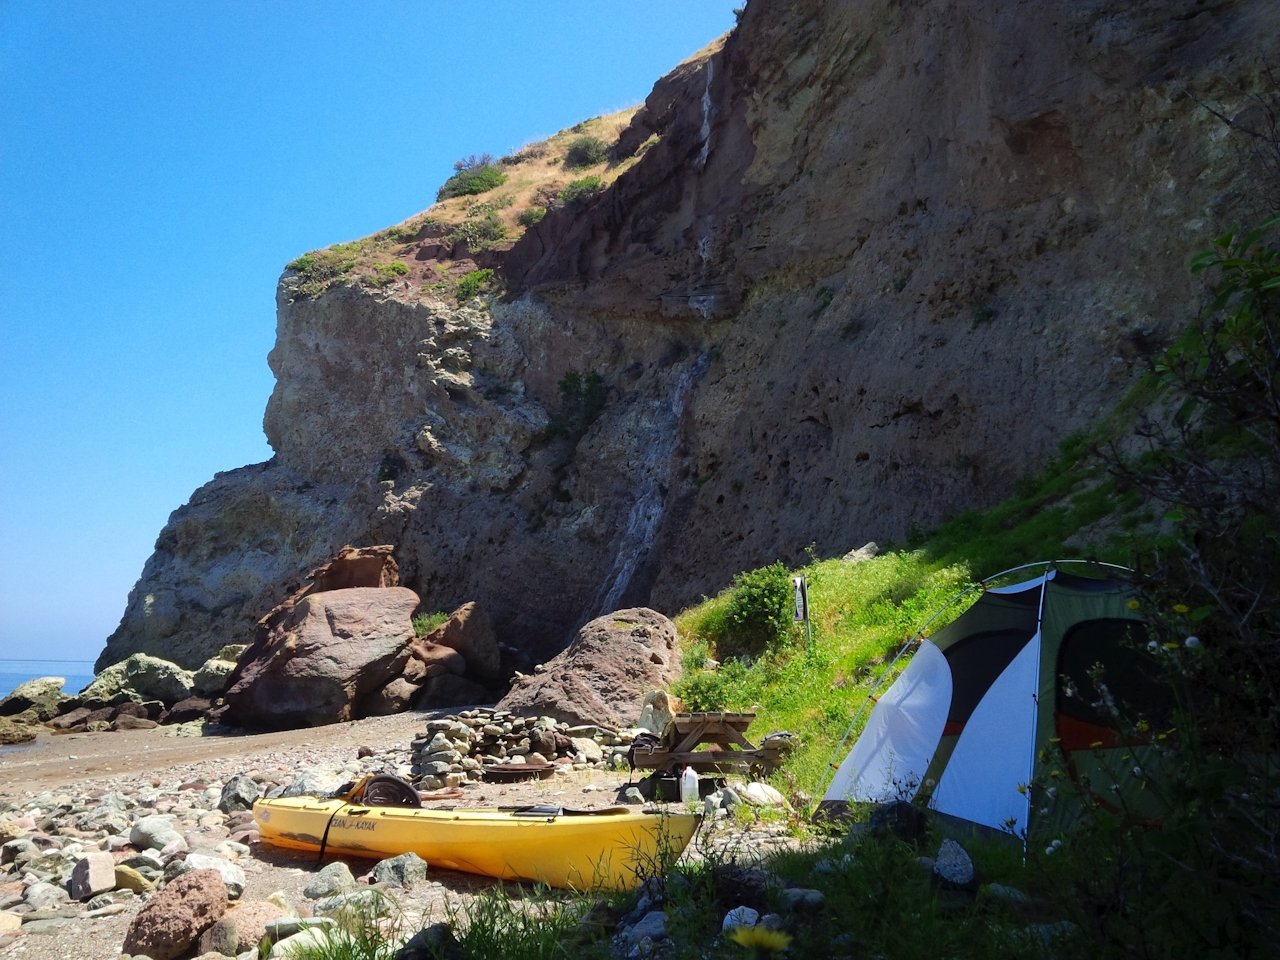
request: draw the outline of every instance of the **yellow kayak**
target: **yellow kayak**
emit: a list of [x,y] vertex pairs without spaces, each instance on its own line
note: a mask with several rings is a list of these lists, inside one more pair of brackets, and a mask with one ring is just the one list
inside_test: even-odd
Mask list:
[[414,851],[431,865],[504,879],[538,881],[561,888],[630,890],[655,871],[659,859],[675,860],[687,845],[701,820],[698,815],[639,813],[623,806],[585,813],[566,814],[554,808],[438,810],[397,806],[366,806],[339,799],[323,800],[304,796],[256,801],[253,810],[262,841],[280,847],[315,851],[322,848],[335,854],[376,859]]

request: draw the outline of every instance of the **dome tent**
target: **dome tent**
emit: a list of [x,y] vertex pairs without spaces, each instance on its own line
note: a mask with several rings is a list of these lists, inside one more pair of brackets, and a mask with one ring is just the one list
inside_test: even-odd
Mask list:
[[[1003,574],[981,583],[982,595],[969,609],[932,637],[917,634],[918,646],[909,665],[876,704],[861,736],[839,766],[820,806],[820,814],[852,802],[880,803],[903,798],[960,820],[1024,836],[1046,811],[1031,782],[1070,777],[1083,789],[1101,793],[1114,782],[1109,770],[1124,752],[1114,720],[1092,705],[1108,696],[1130,716],[1165,711],[1168,696],[1151,661],[1141,653],[1147,641],[1132,586],[1117,581],[1069,574],[1047,562],[1042,575],[1005,587],[988,587]],[[1101,663],[1105,691],[1095,689],[1094,665]]]

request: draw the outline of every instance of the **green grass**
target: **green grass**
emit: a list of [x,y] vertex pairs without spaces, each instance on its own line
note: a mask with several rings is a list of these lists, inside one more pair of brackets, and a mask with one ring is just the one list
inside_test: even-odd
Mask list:
[[408,265],[402,260],[397,259],[387,263],[377,263],[373,264],[374,273],[369,280],[372,284],[379,287],[383,286],[395,279],[407,275],[410,271]]
[[[733,633],[732,617],[737,586],[680,613],[675,619],[685,653],[685,675],[674,687],[690,709],[754,711],[753,735],[785,729],[800,736],[802,745],[776,777],[777,785],[810,793],[818,789],[841,737],[898,650],[940,608],[971,583],[1017,565],[1042,560],[1090,557],[1123,564],[1130,557],[1143,504],[1137,493],[1119,494],[1086,439],[1074,436],[1063,442],[1059,456],[1038,476],[1023,478],[1013,497],[988,510],[964,512],[926,536],[918,534],[906,549],[890,549],[870,561],[846,564],[839,559],[818,560],[793,572],[807,575],[813,643],[806,652],[802,627],[795,624],[756,658],[725,657],[743,647]],[[1116,520],[1115,529],[1098,543],[1067,543],[1084,528],[1108,517]],[[949,609],[929,629],[930,634],[955,618],[977,597],[976,593]],[[724,661],[717,670],[703,669],[708,656]]]
[[[835,558],[802,568],[808,579],[813,640],[806,652],[803,628],[793,625],[782,640],[754,660],[727,659],[716,671],[696,667],[728,637],[726,619],[733,600],[733,588],[675,618],[686,650],[686,674],[674,689],[692,710],[752,710],[758,715],[751,731],[757,735],[784,729],[800,735],[802,746],[786,765],[787,784],[805,791],[815,790],[847,725],[897,649],[938,608],[972,581],[968,564],[935,560],[922,550],[887,553],[864,563],[846,564]],[[964,608],[956,606],[947,618],[953,618]]]
[[592,905],[589,898],[537,888],[527,893],[522,888],[497,885],[459,907],[450,903],[447,908],[450,927],[456,932],[458,943],[454,956],[462,960],[555,960],[578,954],[567,952],[565,942],[577,932],[579,921]]
[[373,891],[373,897],[368,901],[345,907],[336,914],[337,926],[323,929],[317,945],[302,947],[288,955],[295,960],[393,960],[398,950],[403,918],[396,901],[378,891]]
[[449,614],[442,609],[433,613],[423,613],[415,615],[412,619],[415,635],[420,638],[425,636],[440,626],[448,620]]

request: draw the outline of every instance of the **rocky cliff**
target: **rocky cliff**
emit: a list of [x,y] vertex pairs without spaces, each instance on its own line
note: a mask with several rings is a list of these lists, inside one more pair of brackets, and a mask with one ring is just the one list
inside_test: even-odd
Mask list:
[[616,177],[589,202],[553,209],[509,248],[487,253],[506,275],[506,298],[453,304],[419,262],[439,255],[440,238],[395,235],[410,275],[391,283],[334,282],[320,288],[288,270],[279,285],[277,343],[269,358],[277,383],[263,423],[275,457],[216,477],[171,516],[99,664],[145,650],[191,665],[252,633],[252,623],[343,543],[395,543],[403,579],[433,610],[476,599],[491,611],[503,641],[536,660],[562,647],[577,626],[605,610],[645,604],[669,611],[724,586],[735,571],[799,555],[808,544],[827,555],[993,502],[1123,396],[1148,355],[1193,316],[1201,294],[1185,263],[1218,228],[1253,214],[1248,150],[1201,102],[1231,116],[1247,107],[1264,59],[1280,60],[1280,7],[1268,0],[1079,0],[1027,3],[752,0],[733,34],[662,79],[612,147]]

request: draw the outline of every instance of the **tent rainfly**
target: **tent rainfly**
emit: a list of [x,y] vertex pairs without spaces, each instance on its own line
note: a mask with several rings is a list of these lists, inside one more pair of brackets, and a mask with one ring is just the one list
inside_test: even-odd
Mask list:
[[1115,721],[1099,703],[1105,691],[1095,690],[1095,666],[1101,663],[1106,694],[1130,716],[1167,713],[1168,694],[1144,652],[1147,639],[1132,587],[1115,581],[1078,576],[1050,568],[1044,575],[1008,587],[986,589],[972,607],[932,637],[922,638],[911,662],[875,706],[859,739],[837,770],[818,812],[831,812],[852,802],[879,803],[904,799],[971,823],[1023,835],[1050,815],[1034,783],[1074,782],[1100,796],[1114,783],[1113,767],[1133,749],[1119,742]]

